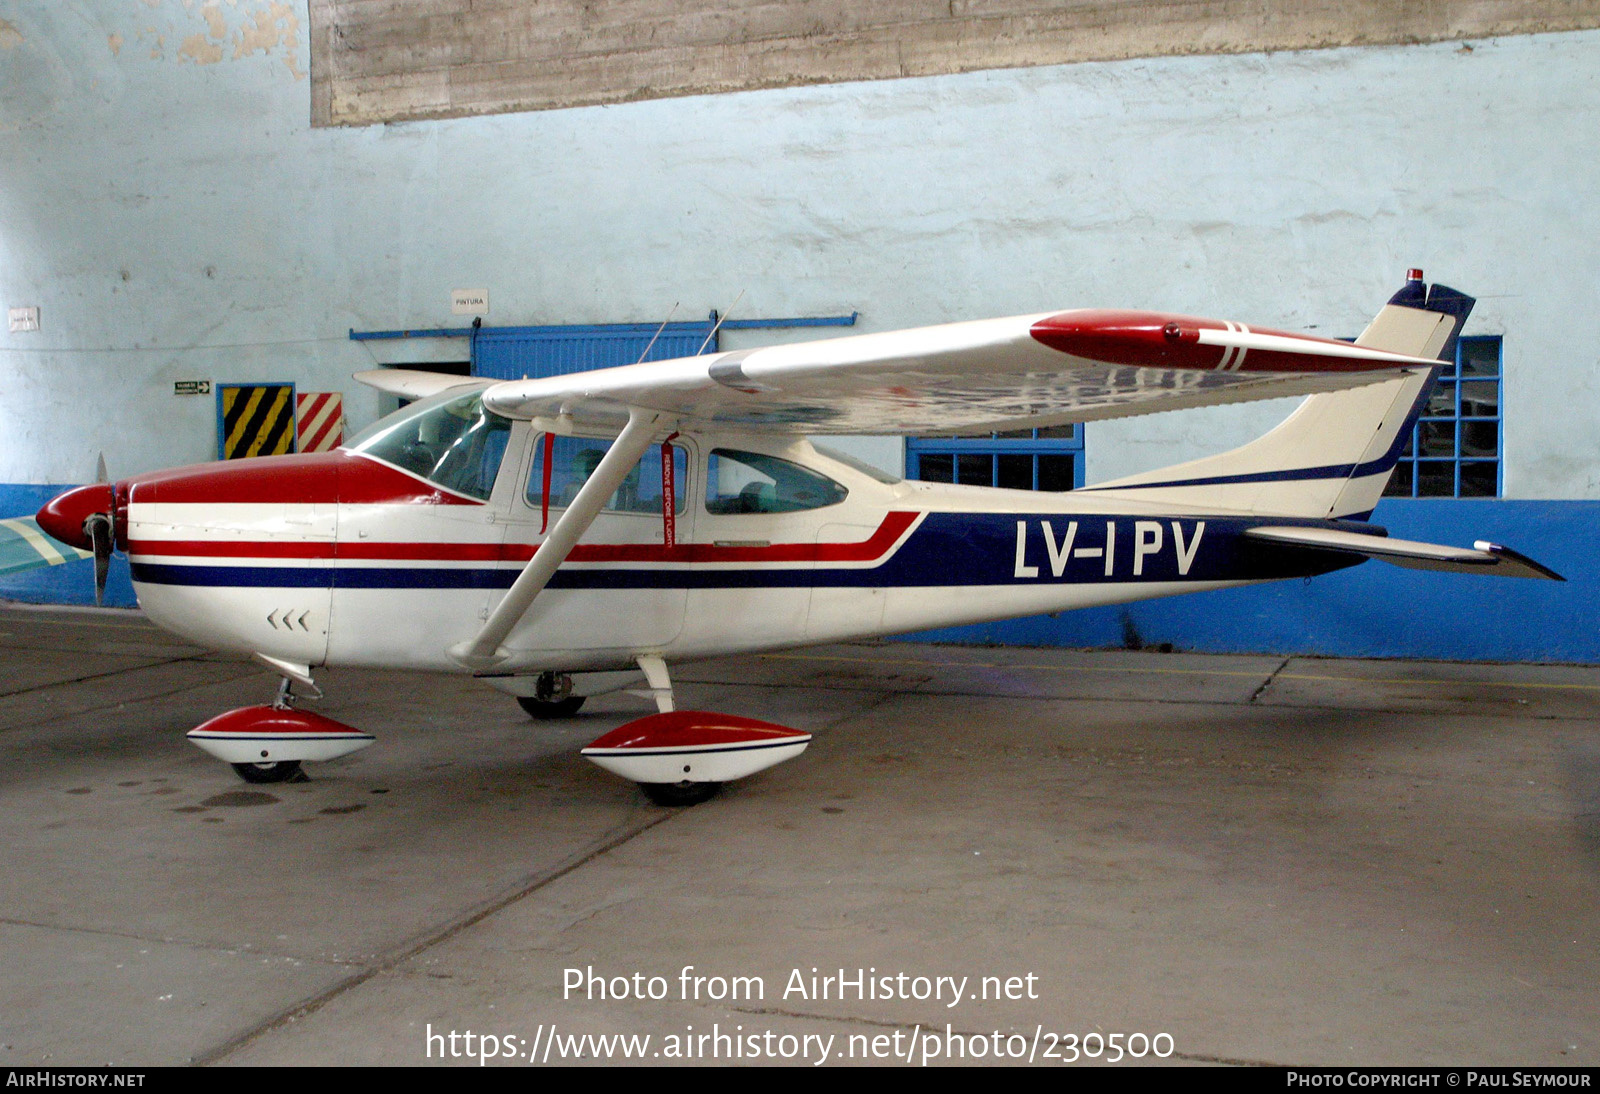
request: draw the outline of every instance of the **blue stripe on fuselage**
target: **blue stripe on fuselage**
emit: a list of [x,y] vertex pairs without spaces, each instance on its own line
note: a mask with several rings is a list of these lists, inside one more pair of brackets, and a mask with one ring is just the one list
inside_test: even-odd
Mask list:
[[[1047,583],[1204,582],[1275,579],[1327,573],[1362,561],[1349,555],[1244,538],[1244,529],[1264,526],[1329,527],[1380,535],[1383,529],[1357,522],[1226,517],[1184,518],[1060,514],[931,513],[893,556],[873,567],[847,567],[822,563],[807,567],[693,565],[653,569],[623,564],[561,567],[548,587],[571,589],[798,587],[901,587],[980,586]],[[200,565],[133,562],[132,579],[139,583],[228,587],[380,589],[506,589],[518,577],[521,567],[305,566]]]

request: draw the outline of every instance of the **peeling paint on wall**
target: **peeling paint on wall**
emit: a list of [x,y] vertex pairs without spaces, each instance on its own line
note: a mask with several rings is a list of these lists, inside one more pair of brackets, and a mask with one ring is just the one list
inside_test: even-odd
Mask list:
[[[307,78],[301,53],[300,20],[295,4],[281,0],[182,0],[181,11],[174,0],[143,0],[144,5],[167,16],[165,27],[145,26],[136,31],[128,27],[107,37],[113,56],[119,55],[127,36],[136,34],[140,40],[154,43],[148,55],[151,61],[167,60],[164,43],[168,37],[180,42],[174,59],[180,63],[206,66],[258,56],[279,59],[295,80]],[[0,47],[7,44],[0,35]]]
[[281,45],[284,50],[283,60],[297,80],[305,75],[296,66],[298,18],[287,3],[272,2],[267,10],[255,12],[252,25],[247,25],[235,36],[236,46],[233,58],[240,59],[259,51],[269,55]]
[[226,21],[220,9],[220,3],[216,0],[210,0],[201,7],[200,14],[207,24],[207,32],[211,38],[221,41],[227,39],[228,31]]
[[222,50],[220,45],[207,41],[206,34],[193,34],[184,39],[179,50],[179,60],[188,60],[201,65],[219,63],[222,59]]
[[0,19],[0,49],[11,50],[22,44],[25,40],[23,36],[14,25],[4,19]]

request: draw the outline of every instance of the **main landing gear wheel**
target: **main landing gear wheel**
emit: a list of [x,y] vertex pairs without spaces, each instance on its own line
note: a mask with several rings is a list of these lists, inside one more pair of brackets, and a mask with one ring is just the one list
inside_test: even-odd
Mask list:
[[292,760],[266,763],[236,763],[231,765],[240,778],[249,783],[256,784],[269,784],[302,780],[306,778],[301,769],[301,760]]
[[638,784],[654,804],[665,807],[684,807],[696,805],[709,799],[720,790],[722,782],[687,782],[674,784],[670,783],[642,783]]
[[524,711],[534,718],[542,720],[565,718],[575,715],[585,703],[586,696],[575,696],[553,702],[542,701],[531,697],[518,697],[517,701]]
[[517,701],[524,711],[536,719],[544,720],[571,717],[584,705],[586,696],[572,696],[573,682],[570,676],[564,673],[544,672],[537,678],[534,696],[518,697]]

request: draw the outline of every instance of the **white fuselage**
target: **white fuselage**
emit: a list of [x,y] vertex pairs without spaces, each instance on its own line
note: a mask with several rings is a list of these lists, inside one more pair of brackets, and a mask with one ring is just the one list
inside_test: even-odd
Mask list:
[[[504,642],[499,674],[629,668],[642,653],[680,659],[888,634],[1079,608],[1289,576],[1241,564],[1230,531],[1261,519],[1241,514],[1180,510],[1113,491],[1053,494],[912,482],[888,483],[818,452],[804,440],[732,435],[679,437],[673,443],[684,451],[671,547],[661,511],[603,511]],[[146,613],[160,625],[204,646],[255,653],[301,664],[465,671],[447,651],[471,639],[562,512],[536,504],[541,434],[521,421],[512,430],[486,499],[456,493],[366,454],[277,458],[265,472],[245,474],[247,461],[168,474],[178,487],[134,488],[126,519],[135,590]],[[738,511],[708,503],[708,456],[729,449],[777,456],[819,473],[843,488],[844,499],[799,511]]]

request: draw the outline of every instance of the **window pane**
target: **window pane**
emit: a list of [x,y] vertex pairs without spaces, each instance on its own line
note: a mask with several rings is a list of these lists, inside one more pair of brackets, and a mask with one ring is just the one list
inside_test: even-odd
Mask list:
[[1417,485],[1417,497],[1455,497],[1455,465],[1453,461],[1439,461],[1421,460],[1416,463]]
[[1062,454],[1043,454],[1038,457],[1038,489],[1042,491],[1060,492],[1073,489],[1076,484],[1075,479],[1074,456]]
[[[555,441],[551,476],[550,507],[563,509],[570,504],[611,446],[611,440],[558,436]],[[651,445],[604,507],[609,511],[643,513],[660,513],[662,505],[661,458],[660,446]],[[525,494],[530,505],[542,508],[545,440],[542,435],[536,442],[534,463]],[[673,445],[675,500],[675,512],[684,511],[686,493],[687,457],[684,449]]]
[[1013,440],[1017,439],[1026,440],[1030,440],[1034,438],[1034,430],[1030,428],[1026,429],[1003,431],[992,434],[997,439],[1004,439]]
[[1455,382],[1439,381],[1431,393],[1426,407],[1423,412],[1425,416],[1454,418],[1456,414],[1455,391]]
[[1396,466],[1388,484],[1384,491],[1384,496],[1412,497],[1413,491],[1413,465],[1406,461],[1400,461]]
[[949,454],[921,454],[918,461],[918,475],[922,480],[935,482],[950,483],[954,481],[954,457]]
[[1498,443],[1499,423],[1495,421],[1467,421],[1461,423],[1461,450],[1463,456],[1498,456]]
[[1420,423],[1419,433],[1422,457],[1452,457],[1456,455],[1456,423],[1452,421],[1429,421],[1425,420]]
[[1497,495],[1497,474],[1498,464],[1494,462],[1465,462],[1461,464],[1461,497],[1493,497]]
[[1463,376],[1467,378],[1478,376],[1495,376],[1499,375],[1501,342],[1500,338],[1484,338],[1462,340],[1460,351]]
[[998,455],[998,486],[1011,489],[1030,490],[1034,488],[1033,476],[1034,466],[1034,457],[1027,454],[1003,453]]
[[706,510],[716,514],[770,514],[816,509],[842,502],[848,494],[846,488],[821,474],[787,460],[766,454],[716,448],[708,460],[706,495]]
[[992,456],[985,454],[961,454],[958,458],[958,483],[965,484],[987,486],[993,485],[993,469]]
[[1499,417],[1499,384],[1491,381],[1466,381],[1461,384],[1461,416],[1466,417]]
[[1074,439],[1077,434],[1077,427],[1074,423],[1050,427],[1044,427],[1037,430],[1037,436],[1041,439]]

